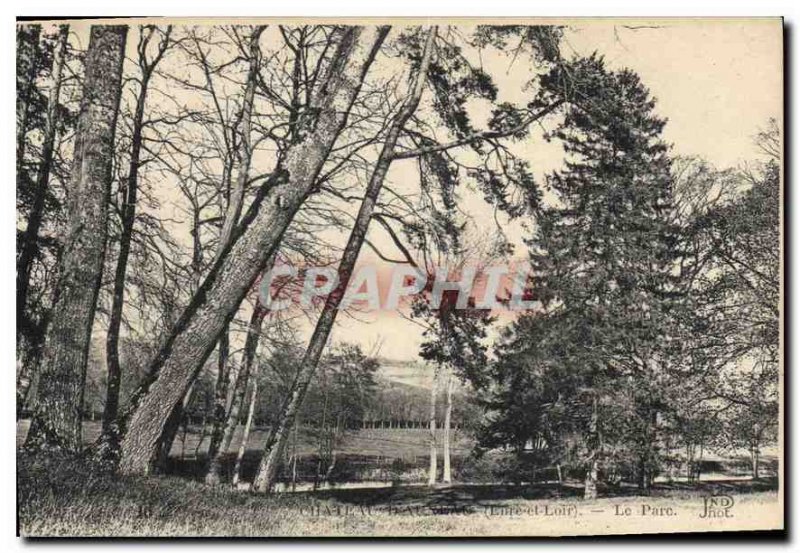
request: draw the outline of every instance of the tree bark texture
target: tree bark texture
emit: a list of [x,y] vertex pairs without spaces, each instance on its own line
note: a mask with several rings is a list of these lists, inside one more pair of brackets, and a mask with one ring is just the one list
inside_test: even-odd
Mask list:
[[114,135],[120,96],[122,68],[128,26],[92,26],[86,58],[86,71],[83,95],[77,129],[67,212],[69,224],[57,284],[58,296],[55,302],[53,319],[48,329],[32,420],[26,443],[30,448],[55,448],[78,452],[81,446],[81,415],[89,344],[104,261],[107,231],[107,208],[110,190]]

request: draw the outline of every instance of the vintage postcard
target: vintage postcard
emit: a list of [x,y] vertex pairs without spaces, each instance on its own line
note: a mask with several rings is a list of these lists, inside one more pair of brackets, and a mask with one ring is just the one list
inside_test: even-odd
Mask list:
[[16,373],[18,534],[29,537],[526,537],[784,530],[783,366],[783,22],[780,18],[544,19],[154,19],[24,20],[16,23]]

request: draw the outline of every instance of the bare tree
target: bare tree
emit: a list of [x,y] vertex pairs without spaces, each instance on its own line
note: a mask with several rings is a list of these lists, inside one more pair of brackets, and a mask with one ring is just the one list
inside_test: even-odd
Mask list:
[[291,390],[276,424],[271,428],[256,478],[253,485],[256,490],[266,492],[272,487],[288,436],[289,430],[294,422],[309,385],[315,373],[321,355],[338,313],[338,309],[346,291],[363,243],[386,175],[394,157],[396,144],[405,124],[417,108],[422,94],[428,67],[432,56],[436,27],[432,27],[428,32],[420,65],[412,77],[409,92],[403,106],[393,119],[371,177],[338,269],[339,281],[333,292],[328,296]]
[[[234,229],[239,221],[249,180],[252,155],[251,128],[252,113],[261,56],[259,44],[259,39],[265,28],[263,25],[253,28],[249,41],[249,64],[238,132],[239,136],[237,153],[238,171],[236,182],[228,197],[228,202],[214,259],[216,263],[230,241]],[[207,483],[217,483],[220,458],[228,447],[219,447],[224,441],[224,433],[228,416],[234,399],[229,390],[231,376],[229,362],[229,340],[227,331],[223,331],[218,347],[219,352],[218,373],[212,429],[208,452],[209,462],[206,477]]]
[[129,425],[122,446],[122,454],[119,467],[123,473],[147,473],[167,418],[185,393],[258,275],[262,272],[270,255],[277,249],[280,239],[302,203],[310,192],[333,144],[346,122],[349,111],[370,66],[389,29],[385,27],[347,27],[343,32],[323,86],[312,103],[317,114],[313,127],[306,127],[301,142],[290,147],[268,179],[268,187],[245,215],[236,237],[213,267],[151,367],[150,376],[137,395]]
[[167,27],[158,43],[156,53],[152,60],[148,59],[148,47],[158,30],[154,25],[140,27],[137,49],[139,72],[139,89],[137,94],[132,124],[131,151],[125,187],[121,218],[122,226],[119,242],[119,250],[114,277],[112,304],[106,341],[107,378],[106,395],[103,417],[102,440],[108,448],[105,452],[116,457],[119,444],[118,413],[121,375],[119,356],[119,343],[123,312],[127,270],[136,215],[137,197],[139,185],[138,178],[141,158],[145,112],[149,83],[156,68],[170,45],[171,26]]

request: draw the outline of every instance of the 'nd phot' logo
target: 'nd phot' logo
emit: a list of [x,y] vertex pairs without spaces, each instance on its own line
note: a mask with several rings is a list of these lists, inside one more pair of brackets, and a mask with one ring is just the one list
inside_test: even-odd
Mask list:
[[734,500],[732,496],[728,495],[713,495],[704,498],[703,512],[699,516],[702,518],[731,518],[734,516],[730,511],[734,504]]

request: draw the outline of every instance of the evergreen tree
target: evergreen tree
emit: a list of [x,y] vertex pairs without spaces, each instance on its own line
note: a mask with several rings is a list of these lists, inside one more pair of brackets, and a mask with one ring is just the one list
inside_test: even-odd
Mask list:
[[556,450],[559,440],[552,431],[582,427],[587,448],[583,455],[587,470],[587,497],[596,494],[596,476],[603,455],[614,445],[625,445],[637,458],[640,483],[645,488],[654,475],[657,416],[663,404],[664,361],[668,351],[674,238],[668,215],[671,207],[671,178],[667,144],[660,138],[665,122],[654,114],[655,102],[636,74],[628,70],[608,71],[601,58],[594,56],[558,66],[543,81],[542,99],[564,94],[564,87],[573,87],[563,122],[549,137],[561,139],[566,155],[565,168],[547,177],[548,188],[556,197],[555,205],[537,211],[538,230],[528,242],[536,277],[530,293],[544,305],[544,312],[522,317],[508,332],[505,344],[498,349],[499,360],[493,377],[501,383],[494,401],[502,416],[488,427],[484,442],[492,442],[492,428],[517,428],[526,421],[516,441],[520,444],[537,432],[549,435],[549,442]]

